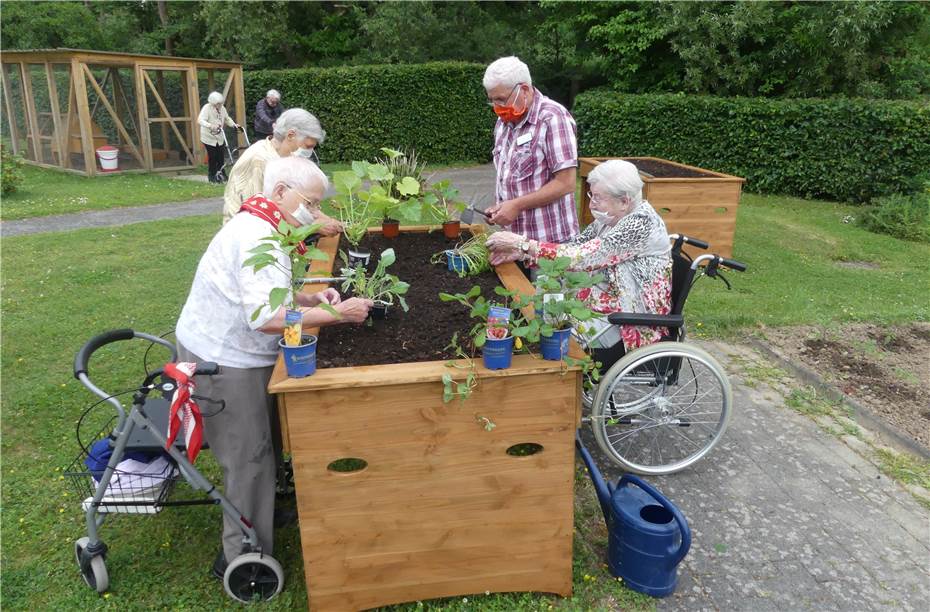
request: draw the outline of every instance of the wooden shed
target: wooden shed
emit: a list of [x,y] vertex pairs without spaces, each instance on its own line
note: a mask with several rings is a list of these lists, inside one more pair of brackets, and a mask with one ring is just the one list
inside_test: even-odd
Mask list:
[[[69,49],[23,50],[2,53],[2,76],[4,133],[14,153],[20,153],[30,163],[92,176],[102,172],[178,171],[204,163],[205,151],[199,140],[198,114],[210,91],[220,91],[226,98],[226,107],[234,121],[243,126],[246,116],[242,67],[239,63],[214,60]],[[107,146],[116,148],[118,169],[104,170],[96,150]],[[227,131],[231,140],[234,132]]]

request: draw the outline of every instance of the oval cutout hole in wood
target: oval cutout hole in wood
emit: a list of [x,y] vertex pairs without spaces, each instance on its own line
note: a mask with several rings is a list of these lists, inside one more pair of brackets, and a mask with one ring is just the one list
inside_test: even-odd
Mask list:
[[658,209],[659,214],[661,215],[665,215],[671,212],[671,209],[666,207],[662,207]]
[[512,456],[519,457],[531,456],[543,451],[545,449],[542,445],[535,443],[528,442],[526,443],[521,443],[510,446],[506,451],[507,454]]
[[720,214],[724,214],[728,211],[728,207],[719,206],[721,207],[716,207],[714,210],[715,213]]
[[353,457],[348,457],[335,460],[327,465],[327,470],[333,472],[346,474],[359,472],[367,468],[368,464],[365,460]]

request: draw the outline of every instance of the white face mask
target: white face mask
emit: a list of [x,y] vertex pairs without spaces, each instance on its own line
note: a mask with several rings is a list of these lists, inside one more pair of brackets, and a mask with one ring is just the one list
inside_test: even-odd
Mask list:
[[591,208],[591,213],[595,220],[605,224],[612,217],[609,213],[592,209]]
[[294,218],[302,225],[300,226],[306,226],[311,224],[315,221],[315,216],[307,209],[303,203],[301,203],[293,214]]
[[297,148],[293,154],[295,156],[305,159],[307,159],[319,166],[319,160],[314,148]]

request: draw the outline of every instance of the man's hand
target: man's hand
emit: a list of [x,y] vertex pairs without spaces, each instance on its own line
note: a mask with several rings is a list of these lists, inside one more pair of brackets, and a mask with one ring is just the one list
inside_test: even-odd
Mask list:
[[367,319],[369,311],[373,304],[372,300],[354,297],[341,302],[333,307],[341,314],[341,318],[336,323],[362,323]]
[[308,301],[308,306],[312,307],[321,304],[327,304],[331,306],[335,306],[341,302],[341,296],[337,290],[333,288],[328,288],[324,290],[311,295]]
[[514,222],[521,212],[513,200],[508,200],[489,207],[486,212],[490,214],[489,223],[501,226],[508,226]]

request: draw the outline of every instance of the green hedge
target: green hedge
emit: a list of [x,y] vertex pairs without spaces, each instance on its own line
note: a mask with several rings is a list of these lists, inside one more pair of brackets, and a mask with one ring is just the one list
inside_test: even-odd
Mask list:
[[900,101],[852,99],[789,99],[721,98],[691,95],[629,95],[594,89],[576,97],[573,113],[578,123],[580,153],[585,156],[655,156],[747,178],[747,191],[861,202],[878,195],[906,190],[914,177],[930,170],[930,105]]
[[487,162],[490,158],[495,117],[486,105],[486,95],[482,85],[484,65],[458,62],[444,62],[413,65],[372,65],[329,68],[253,71],[245,74],[245,89],[250,127],[256,102],[271,88],[281,91],[285,107],[303,107],[318,117],[327,133],[327,140],[319,151],[324,161],[371,159],[380,153],[380,147],[414,147],[420,159],[430,163],[469,162]]

